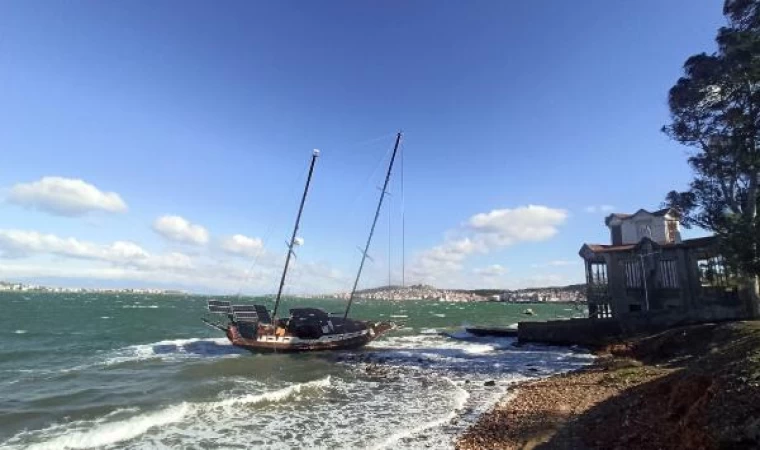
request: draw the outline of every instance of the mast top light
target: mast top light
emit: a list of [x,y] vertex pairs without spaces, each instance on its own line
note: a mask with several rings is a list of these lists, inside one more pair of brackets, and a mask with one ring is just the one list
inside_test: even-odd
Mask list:
[[320,150],[318,149],[314,149],[313,152],[313,156],[318,157],[320,154]]

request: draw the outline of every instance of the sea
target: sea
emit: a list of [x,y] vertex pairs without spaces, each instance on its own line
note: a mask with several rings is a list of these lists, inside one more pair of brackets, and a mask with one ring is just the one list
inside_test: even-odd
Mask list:
[[[517,346],[512,338],[479,338],[464,332],[463,325],[514,326],[519,320],[567,318],[586,314],[574,305],[558,304],[449,303],[436,301],[403,301],[361,300],[352,308],[352,316],[361,319],[395,320],[399,328],[360,350],[304,354],[254,354],[231,346],[222,333],[203,324],[207,297],[123,294],[0,293],[0,449],[165,449],[327,448],[331,449],[452,448],[456,437],[506,394],[514,383],[579,368],[591,362],[593,357],[582,349],[533,345]],[[337,300],[286,299],[284,308],[307,305],[340,312],[344,304]],[[524,314],[528,307],[535,313],[529,317]],[[254,299],[241,298],[235,302],[246,303]]]

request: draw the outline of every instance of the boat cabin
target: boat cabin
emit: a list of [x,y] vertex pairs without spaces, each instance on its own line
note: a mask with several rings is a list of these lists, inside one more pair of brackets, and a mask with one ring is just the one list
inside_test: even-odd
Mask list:
[[239,333],[245,338],[254,339],[260,335],[293,336],[303,339],[318,339],[324,335],[356,332],[366,328],[362,322],[349,319],[345,319],[341,316],[331,315],[322,309],[310,307],[298,308],[290,308],[289,317],[278,319],[276,324],[272,324],[272,318],[265,305],[234,305],[226,301],[208,300],[209,312],[227,315],[231,322],[235,324]]

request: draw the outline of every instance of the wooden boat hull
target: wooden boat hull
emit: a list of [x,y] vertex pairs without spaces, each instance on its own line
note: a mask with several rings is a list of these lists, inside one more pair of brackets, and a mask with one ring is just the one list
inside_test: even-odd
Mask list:
[[321,351],[347,350],[361,348],[395,326],[389,322],[380,322],[375,324],[369,324],[365,329],[347,333],[326,334],[316,339],[304,339],[289,335],[277,336],[270,334],[261,335],[254,338],[248,338],[241,335],[234,324],[230,324],[226,331],[227,337],[233,345],[256,353],[291,353]]

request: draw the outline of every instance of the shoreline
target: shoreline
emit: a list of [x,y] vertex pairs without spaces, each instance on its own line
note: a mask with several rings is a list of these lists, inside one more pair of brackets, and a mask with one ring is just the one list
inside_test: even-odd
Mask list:
[[455,438],[454,447],[458,450],[503,449],[575,449],[630,448],[646,449],[669,448],[760,448],[760,360],[760,322],[739,322],[735,323],[707,324],[677,328],[653,335],[634,337],[623,343],[596,350],[598,358],[588,367],[538,380],[519,382],[509,388],[507,394],[462,434]]
[[374,350],[381,351],[342,356],[336,361],[349,363],[366,376],[380,380],[396,381],[407,379],[425,379],[422,384],[429,389],[433,387],[448,400],[445,408],[431,410],[429,415],[423,415],[413,424],[392,430],[385,442],[373,448],[420,448],[453,448],[456,441],[462,435],[506,395],[511,395],[514,386],[525,381],[544,379],[554,374],[563,373],[593,364],[594,356],[584,349],[553,346],[531,345],[513,347],[514,339],[450,339],[445,335],[428,333],[397,337]]
[[[593,405],[620,393],[623,388],[631,386],[627,383],[617,384],[608,367],[612,358],[601,356],[589,366],[576,370],[535,380],[527,380],[516,383],[508,388],[507,393],[489,410],[480,416],[476,422],[457,438],[454,447],[458,450],[483,449],[530,449],[546,443],[570,420],[586,411]],[[571,446],[566,442],[562,448],[584,448],[574,441]],[[635,363],[622,362],[621,368],[636,367]],[[647,378],[659,375],[655,370],[655,374],[647,374]]]

